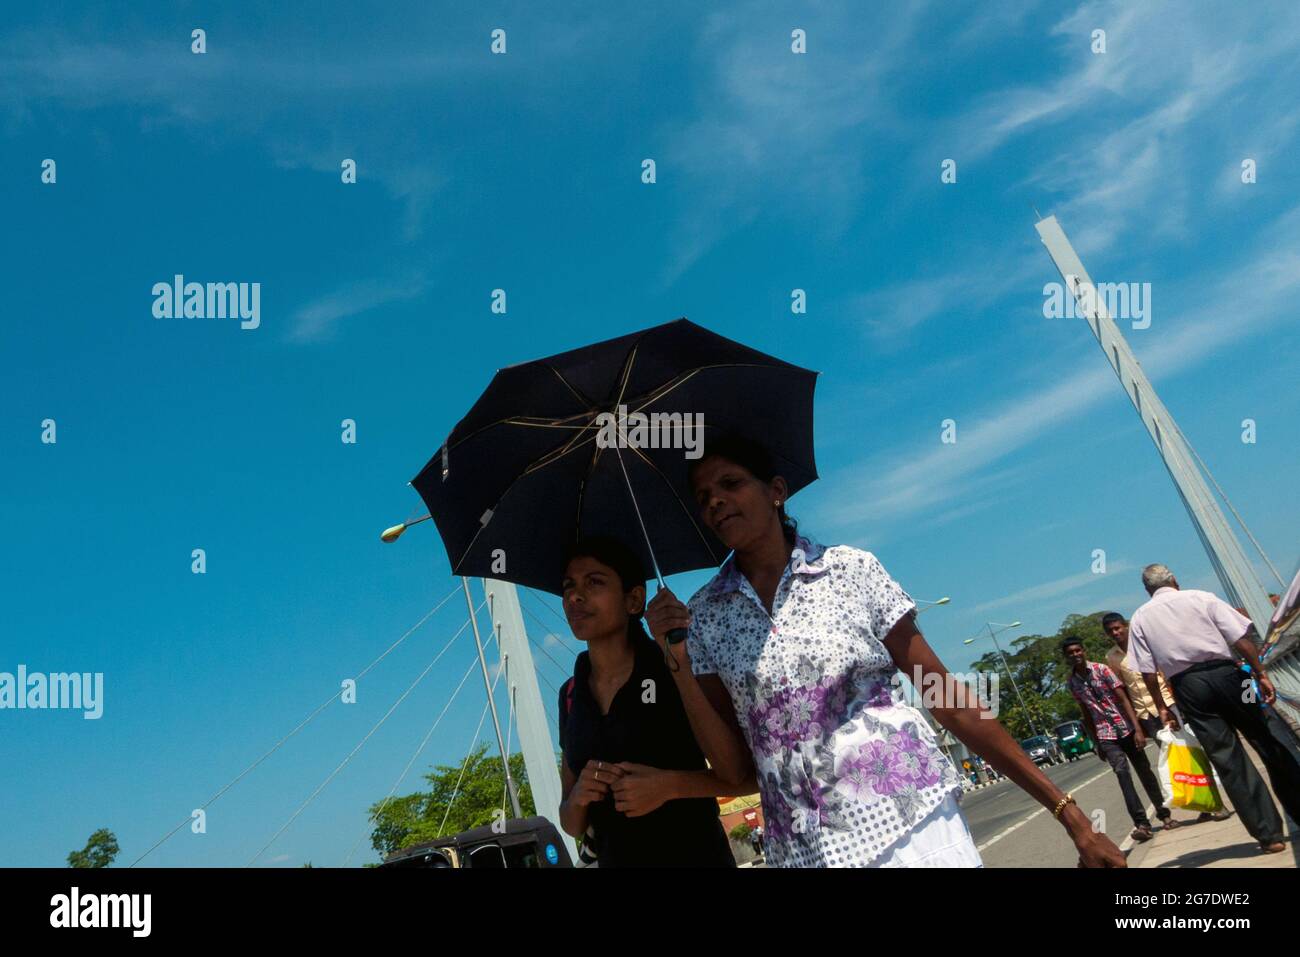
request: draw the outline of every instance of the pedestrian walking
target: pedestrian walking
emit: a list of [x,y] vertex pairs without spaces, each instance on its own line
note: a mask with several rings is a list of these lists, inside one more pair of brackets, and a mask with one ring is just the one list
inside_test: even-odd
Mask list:
[[[1154,738],[1161,728],[1179,729],[1180,724],[1173,712],[1176,702],[1163,674],[1156,672],[1160,694],[1159,698],[1153,698],[1141,674],[1126,665],[1130,636],[1130,625],[1121,613],[1110,612],[1101,617],[1102,628],[1113,643],[1106,657],[1106,662],[1123,683],[1137,714],[1139,724],[1149,739]],[[1196,819],[1197,823],[1227,820],[1233,813],[1225,809],[1217,812],[1203,811]]]
[[706,765],[706,754],[719,754],[712,736],[731,739],[710,708],[702,717],[694,713],[709,708],[707,702],[695,700],[670,673],[662,653],[644,630],[645,574],[637,556],[617,539],[589,537],[570,546],[562,584],[563,606],[573,637],[587,645],[575,662],[574,675],[560,691],[558,705],[562,754],[560,823],[566,832],[594,844],[600,867],[735,867],[735,860],[720,821],[716,796],[735,793],[735,782],[723,779]]
[[1153,835],[1145,807],[1134,786],[1130,766],[1136,771],[1141,784],[1157,810],[1157,815],[1166,830],[1180,826],[1164,803],[1160,784],[1145,753],[1146,736],[1122,681],[1108,666],[1087,660],[1083,642],[1075,635],[1062,641],[1061,650],[1072,666],[1067,686],[1079,705],[1086,726],[1093,740],[1097,742],[1099,758],[1108,762],[1116,777],[1134,827],[1131,836],[1136,841],[1143,842],[1151,839]]
[[777,465],[789,459],[736,434],[706,437],[702,458],[691,462],[682,501],[694,501],[700,521],[732,552],[712,580],[685,605],[663,588],[648,606],[646,621],[656,639],[676,628],[688,628],[687,641],[668,647],[682,668],[693,669],[707,696],[744,737],[753,758],[768,831],[765,860],[777,867],[977,867],[983,865],[958,803],[961,781],[924,716],[899,695],[894,678],[900,669],[919,685],[934,681],[946,689],[942,706],[929,709],[939,724],[974,751],[985,755],[1063,824],[1084,865],[1123,867],[1125,858],[1105,835],[1096,832],[1075,801],[1042,773],[962,682],[953,682],[915,624],[916,604],[871,553],[848,545],[824,546],[801,534],[783,509],[790,490]]
[[1103,630],[1113,643],[1106,656],[1106,663],[1123,683],[1137,716],[1138,722],[1148,738],[1154,738],[1160,729],[1176,721],[1170,709],[1174,706],[1174,700],[1163,674],[1156,673],[1160,694],[1158,699],[1152,697],[1140,673],[1125,665],[1129,644],[1129,624],[1122,615],[1116,612],[1109,612],[1102,617],[1101,622]]
[[1183,719],[1197,736],[1244,826],[1267,854],[1285,851],[1282,820],[1268,789],[1241,745],[1238,734],[1244,736],[1262,759],[1277,797],[1293,820],[1300,820],[1300,748],[1293,733],[1270,708],[1262,708],[1250,680],[1240,671],[1235,655],[1240,655],[1250,665],[1264,704],[1272,706],[1277,694],[1256,653],[1252,621],[1215,595],[1195,589],[1181,589],[1173,573],[1164,564],[1150,564],[1142,572],[1143,586],[1152,598],[1132,614],[1128,666],[1141,673],[1152,696],[1158,695],[1157,673],[1166,675]]

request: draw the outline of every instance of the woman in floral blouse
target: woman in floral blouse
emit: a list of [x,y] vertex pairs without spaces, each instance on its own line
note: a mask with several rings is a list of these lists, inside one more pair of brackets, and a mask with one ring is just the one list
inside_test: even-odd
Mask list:
[[[700,517],[733,552],[717,573],[685,606],[666,588],[647,606],[646,625],[686,672],[693,673],[705,698],[749,748],[764,809],[768,863],[779,866],[980,866],[981,861],[956,803],[961,781],[921,713],[903,701],[894,687],[897,669],[929,683],[946,679],[947,673],[914,624],[915,604],[872,554],[847,545],[824,547],[799,534],[784,510],[787,488],[764,449],[733,436],[709,443],[690,473]],[[1081,865],[1123,867],[1124,856],[1104,834],[1095,832],[1088,817],[1041,772],[977,699],[958,689],[930,711],[937,721],[1055,814],[1078,849]],[[687,642],[666,646],[667,631],[688,628]]]

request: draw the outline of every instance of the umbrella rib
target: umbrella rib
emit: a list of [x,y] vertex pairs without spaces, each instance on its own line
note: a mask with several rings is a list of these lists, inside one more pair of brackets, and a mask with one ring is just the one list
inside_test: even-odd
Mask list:
[[726,368],[778,368],[758,363],[720,363],[718,364],[696,367],[680,374],[677,378],[668,382],[654,390],[639,397],[634,402],[645,398],[645,402],[634,411],[639,411],[651,403],[663,397],[680,386],[700,372]]
[[561,382],[583,405],[587,406],[589,411],[594,411],[595,404],[571,384],[558,369],[548,363],[547,366]]
[[[697,367],[650,392],[637,397],[634,401],[643,403],[634,411],[639,411],[683,384],[689,379],[700,372],[724,368],[769,368],[756,363],[724,363],[714,365]],[[572,451],[579,444],[586,444],[582,440],[583,433],[595,431],[592,421],[581,427],[577,428],[577,432],[571,440],[563,445],[545,453],[522,470],[521,475],[526,475],[549,464]],[[495,425],[504,424],[531,425],[536,423],[524,423],[511,418],[498,421]],[[599,458],[598,452],[592,463],[592,470]],[[623,401],[621,393],[615,407]],[[561,418],[549,421],[560,422]],[[625,389],[626,379],[622,385]]]
[[[493,513],[520,479],[558,460],[594,438],[582,440],[583,434],[592,430],[594,420],[579,428],[573,437],[563,445],[544,454],[522,470],[500,495],[492,509]],[[720,363],[713,365],[696,367],[637,400],[645,399],[639,410],[674,390],[699,372],[724,368],[777,368],[763,363]],[[710,553],[714,554],[712,546],[704,536],[686,504],[672,484],[657,466],[633,446],[628,446],[658,474],[691,521],[692,525]],[[509,424],[545,427],[548,420],[554,428],[561,422],[577,416],[566,416],[550,420],[540,419],[532,424],[518,421],[517,417],[509,417],[487,424],[454,444],[459,445],[481,432],[497,425]],[[619,394],[615,407],[621,403],[639,344],[630,352],[622,373]],[[482,524],[462,553],[461,560],[469,553],[486,525]],[[602,450],[598,447],[593,455],[587,474],[593,474]],[[547,365],[582,402],[582,397],[557,370]],[[585,479],[579,495],[579,519],[585,490]],[[595,410],[595,406],[589,406],[588,414]]]
[[[522,421],[528,417],[509,416],[484,424],[468,435],[447,446],[450,451],[488,429],[505,424],[530,425],[546,423],[558,424],[595,411],[596,407],[592,405],[587,412],[548,419],[537,417],[535,424]],[[720,363],[711,365],[697,367],[681,375],[678,379],[657,388],[666,390],[657,394],[647,393],[647,402],[660,398],[668,392],[678,387],[690,377],[700,372],[726,368],[778,368],[758,363]],[[591,423],[575,427],[579,432],[591,429]]]
[[649,457],[645,456],[642,451],[634,446],[628,446],[632,451],[661,478],[689,520],[693,529],[694,529],[711,556],[717,557],[711,544],[703,534],[695,517],[672,483]]

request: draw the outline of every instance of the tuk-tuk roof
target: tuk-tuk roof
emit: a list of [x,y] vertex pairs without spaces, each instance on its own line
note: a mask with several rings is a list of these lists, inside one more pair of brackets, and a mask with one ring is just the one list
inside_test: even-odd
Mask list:
[[384,860],[386,864],[421,855],[432,849],[450,847],[460,850],[466,847],[490,843],[506,846],[532,842],[535,838],[560,845],[559,835],[554,825],[545,817],[536,816],[525,818],[504,820],[504,832],[500,831],[501,824],[484,826],[403,848],[388,855]]

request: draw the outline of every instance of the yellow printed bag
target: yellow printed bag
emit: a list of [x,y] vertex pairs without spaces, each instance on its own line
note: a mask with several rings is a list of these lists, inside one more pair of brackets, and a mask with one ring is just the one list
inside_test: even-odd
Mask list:
[[1158,772],[1165,806],[1169,808],[1182,808],[1204,812],[1214,812],[1222,809],[1223,805],[1207,755],[1190,729],[1184,725],[1179,731],[1172,731],[1166,728],[1157,733],[1160,749]]

